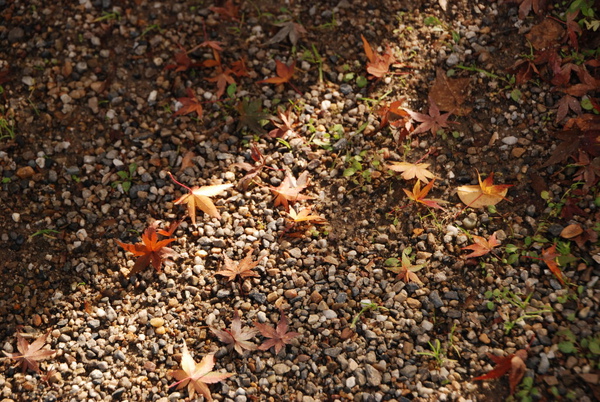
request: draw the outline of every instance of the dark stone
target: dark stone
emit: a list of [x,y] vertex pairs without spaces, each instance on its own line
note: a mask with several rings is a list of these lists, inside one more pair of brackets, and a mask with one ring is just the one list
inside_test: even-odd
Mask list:
[[24,29],[20,27],[15,27],[9,31],[7,38],[10,43],[15,43],[24,39],[25,33]]

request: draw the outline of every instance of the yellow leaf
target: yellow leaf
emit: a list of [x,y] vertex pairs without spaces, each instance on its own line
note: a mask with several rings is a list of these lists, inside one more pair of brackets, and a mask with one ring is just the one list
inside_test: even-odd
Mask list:
[[480,208],[495,205],[504,199],[508,190],[512,185],[493,185],[493,173],[483,181],[482,181],[478,172],[479,185],[470,185],[460,186],[457,190],[457,194],[463,203],[472,208]]

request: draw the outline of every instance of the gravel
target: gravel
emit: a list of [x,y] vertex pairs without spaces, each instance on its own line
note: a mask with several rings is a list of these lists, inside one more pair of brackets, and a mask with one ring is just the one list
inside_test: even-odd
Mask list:
[[[31,340],[50,329],[48,343],[57,355],[41,363],[42,375],[53,369],[58,373],[46,379],[1,362],[0,395],[7,400],[184,400],[188,391],[174,391],[168,372],[179,368],[184,340],[197,361],[210,352],[217,355],[215,370],[233,372],[234,376],[210,387],[216,400],[243,401],[258,399],[317,401],[336,395],[337,400],[485,400],[491,394],[508,396],[507,384],[470,381],[492,368],[488,353],[505,356],[530,345],[527,374],[543,376],[544,391],[555,381],[561,397],[589,398],[596,361],[584,354],[564,354],[557,348],[568,328],[580,340],[598,333],[598,263],[600,256],[597,244],[571,250],[579,260],[566,272],[578,293],[564,287],[535,256],[519,258],[513,265],[491,255],[465,261],[462,248],[473,242],[473,234],[522,246],[530,238],[537,256],[548,245],[535,236],[542,233],[554,242],[569,222],[551,220],[548,205],[531,191],[530,170],[542,177],[556,201],[568,190],[567,172],[539,167],[548,159],[554,142],[546,133],[548,113],[558,99],[548,85],[522,87],[522,101],[515,103],[501,82],[489,76],[458,69],[458,63],[497,72],[512,64],[512,57],[528,51],[519,29],[528,30],[532,22],[518,20],[510,7],[486,2],[452,4],[446,14],[437,6],[397,2],[349,2],[288,5],[308,30],[292,55],[290,43],[265,44],[278,28],[272,25],[280,9],[266,5],[261,16],[248,4],[242,5],[243,19],[235,23],[199,4],[144,2],[127,11],[109,0],[69,5],[36,1],[4,9],[0,27],[0,81],[3,89],[1,114],[15,122],[15,139],[0,139],[0,194],[6,214],[0,216],[4,278],[0,301],[0,345],[7,354],[15,351],[17,325]],[[406,107],[424,113],[437,66],[472,80],[468,116],[451,115],[458,123],[445,136],[425,134],[398,143],[398,128],[379,128],[379,102],[403,99]],[[300,332],[278,355],[257,349],[242,356],[229,353],[207,327],[228,328],[237,309],[245,326],[258,322],[275,326],[284,311],[291,331]],[[188,50],[206,39],[222,41],[224,65],[244,57],[250,76],[236,77],[237,93],[217,101],[212,69],[197,67],[183,72],[168,68],[181,46]],[[151,221],[173,222],[183,218],[171,245],[181,256],[159,273],[151,268],[127,278],[135,259],[115,242],[135,243]],[[237,186],[214,198],[222,219],[211,218],[199,211],[196,227],[174,201],[186,191],[169,180],[168,171],[187,186],[238,183],[246,172],[239,164],[254,164],[249,143],[261,150],[265,165],[248,188]],[[387,160],[418,160],[423,157],[437,177],[432,195],[449,201],[446,212],[429,212],[406,202],[404,181],[379,167]],[[260,99],[265,113],[276,114],[277,107],[294,104],[295,133],[281,141],[237,127],[239,118],[234,99]],[[311,205],[330,222],[326,225],[292,225],[281,207],[275,207],[269,186],[279,186],[288,172],[296,178],[309,171],[308,199],[294,205]],[[496,210],[463,210],[454,194],[457,186],[477,183],[476,172],[496,172],[496,182],[514,184]],[[365,74],[361,32],[378,53],[389,43],[402,65],[381,80],[359,81]],[[263,259],[255,270],[260,277],[229,282],[213,274],[222,266],[223,253],[238,261],[251,249]],[[400,259],[405,248],[412,247],[412,263],[426,266],[416,273],[422,283],[405,282],[383,265],[388,258]],[[275,60],[298,61],[292,86],[256,84],[258,80],[275,75]],[[203,105],[204,117],[175,116],[190,88]],[[489,298],[493,291],[509,291],[523,300],[531,294],[528,309],[517,309],[508,296]],[[589,218],[578,216],[572,220],[590,228],[598,207],[591,198],[585,206]],[[444,362],[440,365],[427,355],[436,339],[442,343]],[[205,46],[188,55],[196,62],[213,58]],[[318,82],[320,65],[313,60],[312,43],[320,53],[325,83]],[[445,24],[424,25],[423,16],[435,16]],[[351,161],[360,162],[361,170],[349,176]],[[544,311],[519,321],[525,311]],[[1,71],[8,66],[11,72],[5,83]],[[507,333],[508,320],[518,320]]]

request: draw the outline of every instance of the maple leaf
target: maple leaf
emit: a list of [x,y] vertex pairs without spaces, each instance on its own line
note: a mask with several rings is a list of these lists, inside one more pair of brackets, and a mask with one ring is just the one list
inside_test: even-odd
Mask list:
[[56,353],[56,350],[43,349],[46,340],[51,331],[50,330],[44,334],[39,336],[33,343],[29,344],[25,338],[18,332],[23,329],[21,327],[17,327],[17,345],[18,353],[8,353],[4,351],[2,352],[9,358],[15,360],[17,365],[21,364],[23,374],[29,369],[39,374],[40,372],[38,361],[46,359]]
[[435,136],[440,129],[449,127],[447,121],[451,114],[451,112],[441,114],[439,109],[434,100],[430,97],[429,99],[430,105],[427,115],[406,109],[406,112],[415,120],[422,123],[419,127],[412,132],[412,134],[417,134],[429,131]]
[[445,203],[446,201],[438,199],[430,199],[424,198],[429,192],[432,188],[435,181],[433,178],[422,190],[421,187],[421,181],[417,180],[414,186],[412,191],[405,189],[403,189],[407,196],[412,200],[416,202],[427,206],[428,207],[440,209],[445,210],[439,203]]
[[380,108],[377,112],[381,117],[380,124],[378,130],[382,129],[388,125],[391,125],[395,127],[398,127],[405,124],[406,118],[410,116],[402,106],[404,99],[402,99],[393,102]]
[[290,205],[289,211],[289,215],[291,219],[292,219],[294,223],[307,222],[311,222],[317,224],[323,224],[327,223],[326,219],[319,215],[312,215],[312,206],[307,206],[309,207],[304,208],[298,212],[292,207]]
[[426,169],[430,167],[430,163],[417,163],[415,164],[407,162],[391,162],[391,164],[387,165],[387,168],[393,171],[400,172],[402,173],[402,178],[406,180],[410,180],[416,177],[416,178],[424,183],[428,183],[429,182],[428,178],[435,178],[434,174]]
[[576,52],[579,50],[579,46],[577,36],[577,34],[581,35],[583,31],[575,19],[579,13],[580,10],[576,10],[573,12],[567,12],[566,15],[566,22],[565,22],[567,30],[567,36],[572,47],[574,47]]
[[227,344],[227,349],[230,351],[235,349],[242,356],[245,350],[257,350],[257,345],[249,341],[258,334],[258,330],[253,328],[242,328],[241,320],[237,309],[234,313],[234,317],[231,324],[231,329],[217,330],[219,329],[209,328],[214,335],[218,337],[221,342]]
[[189,58],[188,53],[183,46],[179,45],[180,51],[181,52],[177,52],[174,57],[176,64],[169,64],[164,67],[165,70],[169,70],[173,69],[177,72],[187,71],[188,69],[196,67],[201,67],[204,63],[194,62]]
[[295,68],[296,62],[297,61],[293,61],[289,66],[282,62],[276,59],[276,72],[277,76],[265,79],[257,82],[258,83],[264,83],[281,84],[288,83],[293,76]]
[[579,152],[579,156],[574,166],[578,166],[581,168],[574,174],[574,181],[584,181],[585,183],[584,188],[590,188],[594,186],[598,181],[600,177],[600,157],[596,157],[591,160],[588,154],[580,150]]
[[542,256],[541,258],[561,284],[564,285],[566,281],[563,273],[557,263],[556,258],[562,255],[556,250],[556,246],[555,244],[550,247],[542,251]]
[[491,173],[483,182],[478,172],[479,185],[469,185],[461,186],[457,189],[457,193],[462,202],[468,207],[478,208],[495,205],[501,201],[504,200],[508,190],[512,185],[493,185],[493,179],[494,173]]
[[190,398],[193,398],[196,392],[204,397],[208,401],[213,401],[208,384],[219,383],[235,374],[232,373],[211,372],[215,364],[214,354],[209,354],[204,357],[198,365],[196,363],[189,352],[184,340],[181,364],[182,369],[169,372],[169,376],[173,377],[178,381],[170,386],[179,389],[185,388],[187,386]]
[[446,72],[441,68],[436,68],[436,77],[430,89],[428,96],[435,104],[438,109],[442,111],[446,111],[461,116],[467,116],[473,108],[462,106],[468,97],[471,78],[449,78]]
[[464,256],[464,258],[472,258],[482,256],[490,253],[493,249],[501,244],[496,238],[496,233],[493,233],[487,241],[484,237],[472,235],[474,243],[468,246],[462,248],[462,250],[472,250],[473,252],[469,254]]
[[162,230],[157,231],[157,227],[160,221],[155,221],[149,226],[145,230],[142,235],[142,242],[131,244],[123,243],[117,240],[117,244],[125,250],[130,252],[139,257],[128,275],[128,277],[138,273],[151,264],[157,272],[161,272],[162,264],[170,265],[174,263],[166,258],[177,258],[179,254],[167,246],[177,239],[170,238],[159,240],[158,234],[168,237],[172,236],[179,223],[179,222],[172,223],[168,231]]
[[245,190],[253,179],[266,167],[266,160],[256,145],[257,144],[251,144],[251,152],[250,156],[255,163],[258,163],[258,165],[253,165],[249,163],[245,162],[236,163],[231,166],[239,167],[247,172],[245,176],[239,181],[237,187]]
[[239,113],[239,118],[237,130],[241,130],[244,126],[258,134],[263,134],[265,131],[263,127],[263,122],[272,118],[272,116],[266,113],[262,112],[262,101],[259,99],[252,101],[247,100],[249,99],[244,99],[243,101],[239,102],[236,108]]
[[269,338],[260,345],[258,349],[265,351],[274,346],[276,356],[293,338],[301,335],[296,332],[288,332],[288,321],[282,310],[280,313],[280,319],[276,328],[274,328],[267,324],[263,324],[256,322],[254,324],[255,326],[265,338]]
[[196,187],[191,188],[177,181],[169,171],[170,177],[174,182],[187,189],[189,193],[183,195],[174,202],[176,205],[184,203],[187,204],[188,212],[193,224],[196,225],[196,208],[198,208],[210,216],[219,219],[221,217],[215,205],[209,197],[216,196],[232,186],[232,184],[212,185],[208,186]]
[[277,127],[271,131],[267,134],[272,138],[280,138],[284,139],[291,134],[295,134],[294,128],[294,124],[293,115],[289,109],[285,112],[279,111],[278,119],[282,122],[280,123],[274,119],[270,121]]
[[300,24],[296,23],[293,21],[288,21],[279,23],[273,25],[277,26],[281,28],[270,40],[266,42],[267,45],[277,43],[283,41],[287,37],[292,45],[295,46],[297,42],[300,37],[307,33],[306,29]]
[[396,60],[392,53],[391,49],[388,45],[383,55],[374,52],[370,45],[363,35],[361,33],[361,38],[363,42],[363,45],[366,56],[369,61],[366,66],[367,72],[376,78],[381,78],[388,73],[391,65],[396,63]]
[[555,123],[558,123],[565,118],[569,110],[570,109],[579,116],[582,112],[581,106],[579,100],[568,94],[565,94],[557,103],[558,108],[556,116]]
[[527,350],[518,350],[515,354],[511,354],[505,357],[501,357],[490,354],[487,356],[496,363],[495,368],[486,374],[472,379],[475,380],[483,380],[494,379],[502,377],[504,374],[509,373],[509,382],[512,396],[525,373],[526,369],[525,361],[527,358]]
[[259,274],[253,271],[253,270],[262,260],[265,256],[262,257],[255,261],[252,261],[252,255],[255,249],[250,249],[246,256],[246,257],[237,263],[235,263],[224,253],[224,269],[216,272],[215,275],[223,276],[228,278],[228,282],[233,280],[239,276],[242,280],[248,277],[259,277]]
[[178,98],[178,101],[182,103],[181,107],[178,111],[173,114],[173,116],[186,115],[191,113],[196,112],[198,118],[201,118],[203,113],[203,108],[195,95],[191,89],[187,88],[186,91],[188,97]]
[[282,205],[288,213],[289,211],[289,204],[297,201],[313,199],[312,197],[300,194],[309,184],[308,176],[308,172],[302,173],[297,180],[292,175],[288,170],[285,178],[278,187],[269,187],[275,196],[274,203],[275,207]]
[[412,250],[409,246],[402,251],[401,265],[399,266],[397,265],[399,261],[395,258],[388,259],[385,264],[389,270],[398,274],[398,278],[402,279],[403,281],[407,283],[412,281],[421,285],[423,285],[423,283],[415,273],[422,269],[425,265],[422,264],[414,265],[411,262],[409,256]]
[[208,9],[218,14],[226,20],[239,21],[239,7],[234,4],[232,0],[227,0],[224,5],[224,7],[220,7],[212,6]]

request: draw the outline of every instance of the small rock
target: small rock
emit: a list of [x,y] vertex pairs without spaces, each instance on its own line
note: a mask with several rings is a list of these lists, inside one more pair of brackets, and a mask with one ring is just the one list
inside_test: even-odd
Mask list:
[[418,370],[417,366],[413,365],[407,365],[400,370],[400,373],[408,378],[410,378],[414,377]]
[[372,386],[377,387],[381,385],[382,376],[380,372],[372,366],[370,364],[366,364],[365,366],[365,370],[366,380],[368,384]]
[[17,177],[21,179],[26,179],[32,177],[35,173],[34,169],[30,166],[26,166],[19,168],[16,172]]
[[514,136],[509,136],[502,139],[502,142],[507,145],[514,145],[518,142],[518,138]]
[[479,339],[482,343],[487,344],[489,344],[491,341],[489,337],[486,333],[482,333],[479,337]]
[[445,63],[449,66],[453,66],[459,63],[460,62],[460,58],[459,57],[456,53],[452,53],[448,58]]
[[282,363],[278,363],[273,366],[273,369],[276,375],[283,375],[289,372],[292,369],[286,364]]

